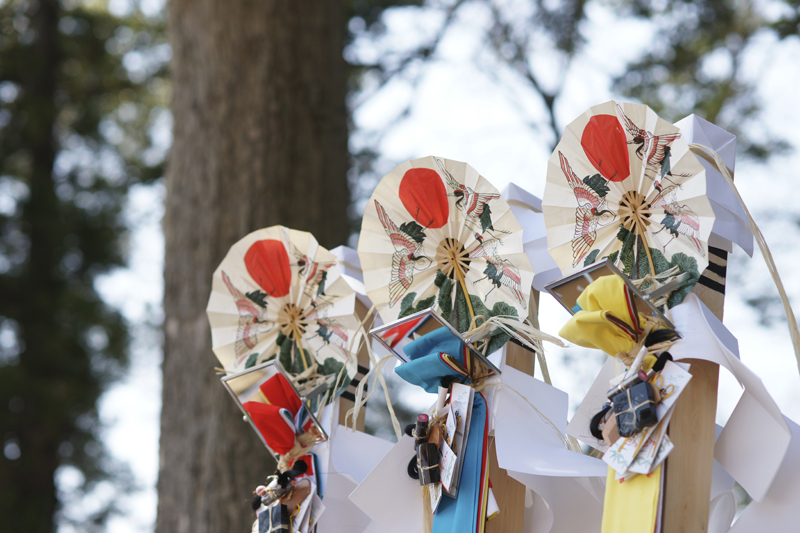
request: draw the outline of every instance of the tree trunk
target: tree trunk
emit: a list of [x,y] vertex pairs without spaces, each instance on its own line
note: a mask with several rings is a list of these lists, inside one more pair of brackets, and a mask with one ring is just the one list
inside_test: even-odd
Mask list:
[[343,244],[348,236],[347,210],[350,199],[346,176],[348,168],[345,65],[342,56],[344,24],[340,2],[261,0],[173,0],[169,7],[173,57],[172,64],[174,139],[167,175],[165,294],[165,339],[157,533],[247,531],[255,517],[250,509],[251,491],[271,473],[275,464],[221,385],[212,368],[218,364],[211,350],[211,339],[205,311],[213,272],[232,244],[251,231],[276,224],[312,232],[324,247]]

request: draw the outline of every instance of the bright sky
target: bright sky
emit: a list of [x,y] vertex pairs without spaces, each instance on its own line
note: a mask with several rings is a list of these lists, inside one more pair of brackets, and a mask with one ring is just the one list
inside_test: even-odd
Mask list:
[[[504,90],[472,60],[488,61],[475,35],[485,19],[481,9],[469,8],[442,43],[438,60],[425,67],[416,92],[403,82],[394,82],[358,109],[354,119],[360,128],[384,130],[404,102],[413,99],[410,117],[394,125],[380,145],[388,169],[405,160],[433,154],[470,163],[499,189],[512,181],[541,197],[552,138],[527,127],[525,121],[540,121],[544,116],[540,103],[519,85]],[[161,380],[159,351],[149,342],[136,341],[130,375],[102,398],[101,417],[109,425],[105,438],[114,455],[130,464],[141,490],[121,503],[127,514],[111,521],[110,532],[150,531],[155,520]],[[743,302],[755,295],[776,294],[758,251],[752,260],[737,248],[730,260],[724,323],[739,339],[742,360],[760,375],[785,414],[800,422],[800,377],[785,324],[768,327],[759,326],[757,313]],[[135,223],[129,269],[115,273],[98,283],[106,299],[120,306],[133,324],[161,316],[163,241],[160,228],[163,186],[134,189],[129,202],[128,217]],[[652,30],[644,23],[617,20],[611,9],[591,3],[586,27],[589,41],[582,56],[575,61],[567,75],[567,89],[558,104],[558,117],[562,127],[592,105],[611,99],[608,76],[619,71],[636,53],[629,43],[647,39]],[[768,166],[737,163],[736,183],[767,238],[791,298],[800,302],[800,276],[793,268],[800,256],[794,244],[799,234],[791,203],[774,206],[777,199],[792,199],[796,180],[792,171],[800,166],[800,156],[775,157]],[[796,38],[780,43],[765,37],[748,58],[748,75],[759,80],[758,92],[765,105],[766,124],[800,147],[800,107],[795,105],[794,93],[800,84],[800,41]],[[554,384],[570,393],[572,407],[579,403],[602,363],[602,357],[585,349],[549,350],[548,359]],[[389,17],[389,43],[396,47],[422,37],[439,21],[433,17],[417,23],[406,10]],[[566,312],[544,294],[540,313],[543,330],[555,334],[567,320]],[[738,385],[723,371],[718,422],[726,421],[739,395]],[[70,472],[62,473],[62,487],[69,487]],[[543,56],[542,68],[558,69]],[[361,49],[359,53],[380,53]]]

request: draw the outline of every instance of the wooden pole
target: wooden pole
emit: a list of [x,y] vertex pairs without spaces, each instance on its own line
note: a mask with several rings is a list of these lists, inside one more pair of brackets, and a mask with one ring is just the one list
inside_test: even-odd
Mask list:
[[[715,437],[715,422],[719,365],[707,361],[688,359],[692,379],[677,401],[668,434],[676,447],[666,462],[663,501],[662,533],[685,533],[706,532],[708,528],[709,509]],[[727,260],[727,251],[709,247],[710,262],[694,291],[707,307],[722,321],[723,315],[724,294]]]
[[[499,468],[494,443],[494,436],[489,436],[489,475],[492,485],[492,489],[500,509],[499,514],[486,523],[486,533],[508,533],[521,531],[524,524],[525,494],[526,487],[509,476],[506,470]],[[529,375],[533,376],[535,367],[535,359],[532,353],[519,345],[509,342],[506,346],[506,364]],[[538,315],[539,291],[531,289],[528,318],[534,327],[539,328]]]

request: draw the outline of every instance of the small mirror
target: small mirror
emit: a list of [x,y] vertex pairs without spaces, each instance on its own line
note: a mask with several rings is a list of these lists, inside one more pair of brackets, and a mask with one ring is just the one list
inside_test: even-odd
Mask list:
[[398,346],[401,341],[415,332],[423,332],[427,333],[444,326],[452,333],[465,345],[469,348],[468,353],[472,359],[473,364],[469,367],[478,370],[477,375],[488,376],[502,373],[499,369],[485,356],[474,348],[473,344],[468,341],[434,309],[426,309],[412,314],[385,325],[380,326],[370,330],[370,334],[379,341],[395,355],[403,364],[410,360]]
[[285,418],[275,418],[276,423],[274,430],[269,423],[271,413],[261,413],[264,406],[275,406],[288,411],[297,429],[301,433],[310,432],[316,436],[315,442],[325,442],[329,438],[307,405],[307,399],[300,396],[286,373],[277,360],[273,360],[258,365],[244,371],[221,378],[222,383],[234,399],[250,425],[270,452],[276,457],[286,453],[285,447],[292,438],[281,434],[288,422]]
[[604,276],[614,275],[619,276],[630,289],[634,296],[634,302],[638,310],[649,310],[652,316],[660,318],[668,327],[675,328],[665,316],[662,311],[653,305],[648,297],[635,287],[628,277],[615,267],[611,261],[605,259],[571,275],[548,284],[545,289],[552,295],[573,315],[582,309],[577,302],[578,297],[594,280]]

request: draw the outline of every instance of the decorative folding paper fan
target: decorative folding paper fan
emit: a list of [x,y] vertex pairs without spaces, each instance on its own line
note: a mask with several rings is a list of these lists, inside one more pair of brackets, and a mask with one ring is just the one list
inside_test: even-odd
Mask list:
[[364,282],[369,296],[386,323],[430,307],[437,307],[443,316],[463,332],[469,327],[472,316],[482,315],[487,318],[497,315],[526,316],[533,271],[523,250],[522,229],[505,201],[494,187],[474,169],[465,163],[427,156],[400,165],[382,179],[369,201],[364,214],[358,250],[364,274]]
[[542,205],[548,233],[548,248],[564,276],[606,257],[611,258],[631,279],[640,279],[651,272],[661,273],[677,267],[679,271],[689,273],[691,280],[669,304],[678,303],[696,282],[708,263],[708,241],[714,221],[714,214],[706,192],[706,172],[682,137],[678,128],[661,119],[646,105],[610,101],[592,108],[570,124],[549,160],[546,185]]
[[337,374],[346,365],[345,388],[356,372],[356,358],[349,355],[349,345],[360,323],[355,313],[355,292],[342,277],[335,256],[319,245],[310,233],[292,230],[279,225],[252,232],[233,246],[214,274],[207,312],[211,326],[213,350],[228,374],[234,373],[276,357],[291,376],[328,375]]

